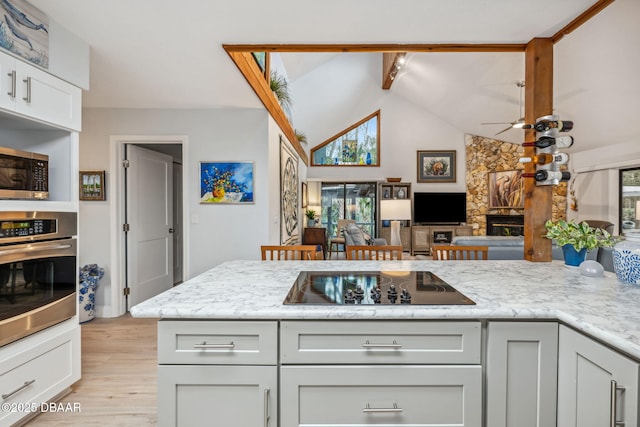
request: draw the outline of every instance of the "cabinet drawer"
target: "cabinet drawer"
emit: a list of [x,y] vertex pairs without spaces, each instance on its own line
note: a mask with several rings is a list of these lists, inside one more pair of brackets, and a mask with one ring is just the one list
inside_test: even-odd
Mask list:
[[398,321],[365,322],[349,321],[326,321],[322,322],[306,321],[284,321],[281,325],[281,363],[286,364],[308,363],[314,364],[479,364],[481,349],[481,329],[480,322]]
[[[0,365],[0,402],[4,404],[16,404],[35,403],[39,407],[41,403],[46,402],[79,378],[79,366],[74,367],[74,359],[80,355],[73,354],[80,351],[72,334],[67,334],[58,338],[45,348],[37,348],[22,353]],[[7,425],[28,414],[26,410],[0,411],[0,424]],[[79,341],[79,328],[76,335]]]
[[391,366],[286,366],[281,369],[281,427],[307,426],[340,427],[373,425],[398,426],[453,426],[480,427],[482,423],[482,370],[480,366],[421,366],[409,365]]
[[275,365],[277,361],[277,322],[246,321],[241,322],[223,321],[159,321],[158,326],[158,364],[236,364]]

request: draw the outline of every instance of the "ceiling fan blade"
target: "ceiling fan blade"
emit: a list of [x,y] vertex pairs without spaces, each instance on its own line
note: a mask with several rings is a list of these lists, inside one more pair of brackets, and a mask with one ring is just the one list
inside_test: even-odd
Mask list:
[[489,125],[506,124],[512,124],[509,122],[486,122],[484,123],[479,123],[482,125]]
[[496,136],[507,131],[512,129],[513,126],[510,126],[501,131],[495,134],[495,136]]

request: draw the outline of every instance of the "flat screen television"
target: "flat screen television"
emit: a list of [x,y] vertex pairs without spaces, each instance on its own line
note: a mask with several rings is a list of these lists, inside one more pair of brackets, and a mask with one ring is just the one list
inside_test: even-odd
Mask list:
[[458,224],[466,222],[466,193],[462,192],[458,193],[415,192],[414,192],[414,196],[413,207],[414,211],[413,220],[414,224],[422,224],[426,225],[433,224]]

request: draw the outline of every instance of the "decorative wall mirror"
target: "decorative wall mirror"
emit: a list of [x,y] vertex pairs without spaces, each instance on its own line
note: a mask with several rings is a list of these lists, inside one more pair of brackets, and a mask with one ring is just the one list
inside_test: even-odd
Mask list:
[[380,160],[379,156],[380,150],[380,109],[341,132],[311,149],[311,166],[380,166]]

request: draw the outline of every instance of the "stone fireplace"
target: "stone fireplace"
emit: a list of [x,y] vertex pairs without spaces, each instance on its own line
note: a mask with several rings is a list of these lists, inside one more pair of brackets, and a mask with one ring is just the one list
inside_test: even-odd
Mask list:
[[[488,173],[496,171],[519,170],[523,169],[523,165],[517,161],[524,155],[524,148],[519,145],[484,137],[465,134],[466,166],[467,216],[468,224],[473,226],[473,235],[486,235],[488,228],[488,221],[492,216],[507,217],[515,216],[514,221],[523,221],[524,209],[489,209],[488,198]],[[554,188],[553,193],[552,220],[566,218],[567,198],[567,183],[562,183]],[[514,232],[517,227],[513,225],[508,229]],[[499,235],[504,235],[504,227],[501,227],[503,233]],[[491,232],[497,233],[497,229]]]

